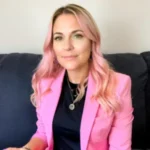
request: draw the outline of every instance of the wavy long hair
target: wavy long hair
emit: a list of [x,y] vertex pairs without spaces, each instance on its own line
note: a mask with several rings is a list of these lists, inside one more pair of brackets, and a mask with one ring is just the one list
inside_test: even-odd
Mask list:
[[[91,40],[92,44],[92,50],[90,64],[90,71],[95,82],[96,86],[95,92],[92,97],[93,98],[97,100],[105,111],[109,112],[110,111],[117,111],[119,107],[119,102],[118,104],[117,98],[115,94],[116,89],[117,81],[114,74],[115,72],[104,57],[100,51],[100,34],[97,26],[94,20],[89,12],[84,8],[78,5],[74,4],[69,4],[65,6],[58,8],[54,13],[51,20],[49,27],[48,33],[45,40],[44,47],[44,51],[43,56],[33,75],[32,80],[32,87],[34,91],[34,92],[31,96],[31,100],[34,105],[36,106],[41,95],[38,89],[40,81],[44,78],[55,78],[63,68],[56,62],[56,57],[53,50],[53,26],[57,17],[63,14],[71,14],[75,16],[82,29],[87,37]],[[81,99],[84,94],[85,90],[85,84],[84,80],[79,86],[79,95],[77,99],[77,101]],[[50,87],[49,86],[46,90],[46,91],[50,91]]]

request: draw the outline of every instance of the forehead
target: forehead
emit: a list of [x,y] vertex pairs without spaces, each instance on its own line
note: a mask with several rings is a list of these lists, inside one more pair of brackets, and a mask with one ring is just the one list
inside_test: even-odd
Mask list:
[[53,32],[70,32],[74,30],[80,29],[81,31],[81,28],[76,18],[73,14],[63,14],[59,16],[58,17],[55,21],[53,28]]

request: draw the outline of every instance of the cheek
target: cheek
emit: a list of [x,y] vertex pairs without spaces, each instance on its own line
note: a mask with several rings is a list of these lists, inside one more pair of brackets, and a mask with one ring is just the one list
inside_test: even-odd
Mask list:
[[86,51],[88,50],[84,51],[81,53],[80,53],[79,57],[80,61],[85,62],[89,60],[90,56],[90,51]]
[[64,53],[62,51],[62,47],[58,45],[54,45],[53,48],[54,52],[57,58],[61,53]]
[[86,60],[89,59],[91,52],[90,46],[86,45],[84,45],[81,47],[76,48],[78,49],[79,58],[84,59],[82,60]]
[[76,50],[80,53],[86,53],[88,55],[90,53],[91,49],[91,42],[88,40],[85,39],[80,41],[74,42],[74,46]]

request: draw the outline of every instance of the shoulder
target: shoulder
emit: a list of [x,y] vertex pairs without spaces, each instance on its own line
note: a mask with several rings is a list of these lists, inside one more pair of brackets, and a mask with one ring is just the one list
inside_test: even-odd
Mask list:
[[132,117],[133,108],[132,105],[132,101],[131,86],[131,77],[128,75],[120,73],[115,73],[116,78],[117,80],[116,93],[118,98],[116,99],[119,101],[120,107],[120,111],[118,112],[116,112],[117,119],[118,118]]
[[39,88],[40,91],[38,92],[43,93],[49,88],[52,83],[54,79],[55,78],[42,78],[39,82],[39,86],[38,84]]
[[65,73],[65,70],[62,70],[60,71],[55,75],[45,78],[42,78],[39,83],[40,91],[42,93],[44,93],[48,91],[48,90],[51,91],[53,89],[58,89],[61,85],[63,81]]
[[52,87],[50,88],[55,88],[60,85],[61,85],[62,82],[64,78],[65,72],[64,68],[63,70],[61,70],[56,74],[47,78],[42,78],[40,84],[41,88],[43,89],[47,88],[45,89]]
[[45,87],[55,79],[51,77],[48,78],[42,78],[40,82],[40,85],[43,89]]
[[116,79],[117,82],[116,89],[117,94],[121,95],[119,96],[124,96],[125,95],[129,92],[131,91],[131,83],[132,85],[131,77],[128,75],[121,73],[115,72],[114,75]]

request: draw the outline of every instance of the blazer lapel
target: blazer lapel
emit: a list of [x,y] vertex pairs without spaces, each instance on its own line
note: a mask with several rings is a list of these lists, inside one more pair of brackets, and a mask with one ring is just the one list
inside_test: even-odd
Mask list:
[[53,138],[52,127],[53,119],[55,112],[59,99],[61,92],[63,80],[64,78],[65,70],[63,70],[58,76],[55,80],[53,80],[51,87],[52,92],[48,93],[44,96],[45,101],[46,99],[45,105],[46,106],[42,108],[45,108],[44,112],[45,116],[44,119],[45,117],[46,129],[46,134],[48,138],[48,142],[50,146],[53,142]]
[[87,148],[88,143],[90,135],[90,134],[92,127],[93,124],[96,116],[99,104],[95,99],[91,99],[92,94],[95,92],[95,84],[93,79],[91,73],[89,73],[88,82],[87,92],[85,100],[84,108],[82,116],[80,132],[81,146],[81,150],[86,150]]

